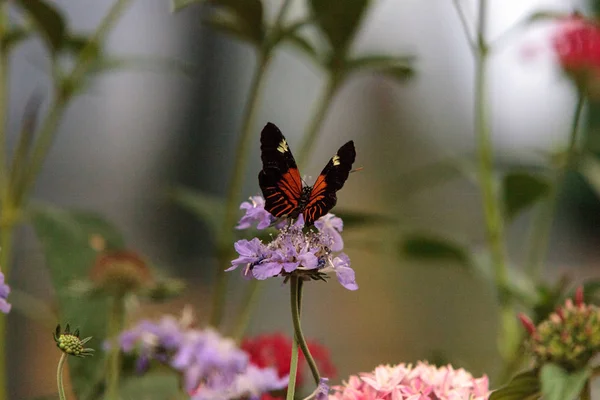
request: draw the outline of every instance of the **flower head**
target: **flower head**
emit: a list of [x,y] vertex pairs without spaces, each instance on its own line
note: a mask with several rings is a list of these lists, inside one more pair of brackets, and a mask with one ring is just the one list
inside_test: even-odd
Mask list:
[[342,223],[340,219],[328,214],[321,223],[322,230],[305,229],[302,216],[293,224],[286,225],[272,241],[266,244],[257,238],[250,240],[240,240],[233,245],[240,256],[232,261],[232,265],[227,271],[243,266],[243,274],[261,280],[282,275],[287,279],[293,274],[297,275],[306,280],[325,280],[326,272],[335,272],[341,284],[348,289],[353,290],[357,289],[354,272],[350,267],[349,258],[342,253],[335,257],[332,251],[333,247],[340,249],[343,245],[340,236],[339,241],[330,235],[333,231],[339,236],[338,230],[341,229]]
[[138,351],[138,365],[140,372],[146,369],[153,360],[169,366],[182,374],[185,387],[195,400],[206,399],[226,399],[258,395],[265,391],[284,388],[288,378],[279,379],[275,370],[271,368],[250,367],[247,354],[237,346],[233,340],[223,337],[217,332],[211,329],[198,330],[192,327],[192,321],[188,315],[178,320],[171,316],[165,316],[159,321],[143,321],[131,329],[122,333],[119,339],[122,350],[127,353]]
[[[263,335],[251,338],[246,338],[241,342],[241,347],[249,356],[250,363],[262,368],[271,367],[275,368],[279,377],[282,378],[289,375],[290,369],[292,342],[291,338],[281,333],[273,333],[275,334]],[[311,340],[307,343],[310,351],[319,369],[324,376],[335,377],[336,370],[331,360],[328,349],[319,343]],[[296,381],[297,386],[301,386],[304,382],[304,374],[307,364],[304,355],[300,352],[299,361],[299,366]]]
[[488,380],[486,376],[477,379],[463,369],[456,370],[452,366],[436,367],[420,361],[416,366],[401,364],[393,366],[387,365],[378,366],[373,372],[363,373],[358,376],[352,376],[342,385],[333,387],[333,394],[329,396],[329,400],[340,399],[375,399],[390,400],[394,399],[409,400],[487,400],[489,395]]
[[7,298],[10,293],[11,290],[9,286],[5,283],[5,278],[1,271],[0,274],[0,312],[4,313],[6,314],[10,312],[12,306],[11,304],[7,302]]
[[531,336],[527,345],[533,353],[538,364],[542,364],[546,362],[554,362],[569,370],[576,370],[583,367],[600,352],[600,310],[597,306],[584,304],[583,290],[578,289],[575,298],[575,304],[572,299],[567,299],[564,306],[560,307],[545,320],[536,326],[527,318],[522,315],[521,320]]
[[72,334],[68,323],[65,328],[64,332],[61,332],[61,328],[58,324],[53,335],[58,348],[63,352],[67,354],[82,358],[93,355],[94,349],[83,347],[93,337],[88,337],[84,339],[80,339],[79,334],[79,329],[76,329]]
[[562,20],[557,27],[553,39],[552,44],[561,66],[564,71],[577,82],[580,87],[585,87],[588,91],[588,93],[597,91],[600,84],[600,26],[594,21],[586,19],[576,14],[568,18]]
[[102,251],[98,256],[93,267],[90,272],[90,278],[96,287],[100,288],[110,293],[126,293],[136,291],[150,286],[153,282],[153,278],[150,270],[146,262],[136,253],[132,251],[122,250],[117,251]]

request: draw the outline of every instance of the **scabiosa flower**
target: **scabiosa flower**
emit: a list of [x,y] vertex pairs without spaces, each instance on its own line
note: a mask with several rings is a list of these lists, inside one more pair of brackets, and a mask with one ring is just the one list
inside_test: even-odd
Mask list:
[[328,272],[335,272],[339,282],[346,288],[350,290],[358,289],[355,279],[354,271],[350,268],[350,259],[343,253],[336,256],[332,253],[332,245],[340,249],[340,240],[336,243],[334,238],[330,235],[330,230],[335,230],[335,226],[341,227],[343,223],[334,220],[335,217],[328,217],[322,225],[323,231],[309,229],[305,230],[302,215],[295,223],[283,227],[275,238],[267,244],[256,238],[249,241],[244,239],[236,242],[234,246],[240,257],[232,261],[232,266],[225,271],[230,271],[242,266],[242,272],[244,276],[262,280],[277,276],[283,276],[286,282],[293,273],[305,280],[325,280]]
[[160,321],[142,321],[136,326],[120,335],[120,345],[125,354],[135,351],[139,354],[138,365],[140,371],[146,369],[153,360],[169,366],[182,374],[185,387],[195,400],[210,399],[226,399],[258,395],[270,390],[281,389],[287,385],[287,376],[282,379],[278,377],[275,369],[267,368],[249,367],[248,356],[244,351],[237,347],[234,341],[223,337],[217,332],[211,329],[200,330],[192,328],[192,321],[188,314],[179,320],[171,316],[164,316]]
[[[262,368],[271,367],[275,368],[279,377],[282,378],[289,375],[290,369],[292,342],[291,338],[281,333],[273,333],[275,334],[262,335],[252,338],[245,338],[242,342],[240,347],[249,355],[250,363]],[[328,349],[316,341],[308,341],[308,346],[312,356],[322,374],[331,378],[335,378],[336,370],[331,360]],[[301,387],[304,382],[304,370],[307,365],[304,355],[300,351],[299,360],[299,366],[296,378],[296,385]]]
[[571,299],[567,299],[564,306],[559,308],[536,327],[531,320],[521,313],[519,317],[530,335],[528,346],[535,357],[538,365],[548,362],[554,362],[569,370],[577,370],[587,365],[591,359],[600,353],[600,310],[597,306],[585,304],[583,297],[583,290],[580,286],[576,293],[575,302]]
[[79,329],[76,329],[72,334],[68,323],[65,328],[64,332],[61,332],[61,328],[58,324],[55,331],[53,334],[54,339],[58,348],[63,352],[67,354],[82,358],[93,355],[94,349],[84,347],[84,345],[92,339],[92,337],[88,337],[80,340]]
[[1,271],[0,273],[0,312],[2,312],[6,314],[10,312],[12,306],[11,304],[7,302],[7,298],[10,293],[10,288],[5,282],[5,278]]
[[95,263],[90,272],[90,278],[96,287],[112,294],[123,294],[138,291],[150,287],[154,280],[150,269],[147,264],[138,253],[126,250],[120,250],[116,251],[102,251],[97,257]]
[[333,386],[333,394],[329,395],[329,400],[340,399],[350,399],[413,400],[486,400],[489,396],[488,378],[484,376],[476,379],[469,373],[463,369],[456,370],[452,366],[436,367],[420,361],[414,368],[411,364],[401,364],[393,366],[385,365],[378,366],[373,372],[360,374],[356,376],[351,376],[342,386]]

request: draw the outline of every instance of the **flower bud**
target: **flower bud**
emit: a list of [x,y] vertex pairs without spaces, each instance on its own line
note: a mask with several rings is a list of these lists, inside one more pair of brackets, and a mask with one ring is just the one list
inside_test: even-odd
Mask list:
[[84,345],[93,337],[88,337],[84,339],[80,339],[79,334],[79,329],[76,329],[72,334],[68,323],[65,328],[64,332],[61,332],[61,328],[58,324],[53,336],[58,348],[63,352],[67,354],[82,358],[93,355],[94,350],[90,348],[85,348]]
[[134,292],[151,285],[153,281],[151,272],[146,263],[138,254],[131,251],[123,250],[106,252],[99,254],[93,267],[90,273],[90,277],[95,286],[100,287],[110,293],[118,295]]
[[566,299],[564,306],[559,308],[536,327],[531,320],[522,314],[518,316],[531,336],[529,340],[528,347],[535,357],[538,364],[552,362],[560,365],[564,368],[571,371],[579,369],[587,365],[591,359],[600,352],[600,308],[593,305],[586,305],[583,301],[583,291],[578,288],[574,300]]

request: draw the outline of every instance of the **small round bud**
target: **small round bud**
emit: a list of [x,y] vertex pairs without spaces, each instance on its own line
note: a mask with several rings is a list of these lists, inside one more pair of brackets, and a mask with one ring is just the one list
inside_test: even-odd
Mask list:
[[78,357],[84,357],[93,355],[94,350],[90,348],[85,348],[84,346],[91,338],[80,339],[79,334],[79,329],[72,333],[71,334],[69,325],[67,324],[64,332],[61,332],[60,325],[58,325],[54,334],[54,339],[58,348],[66,354]]

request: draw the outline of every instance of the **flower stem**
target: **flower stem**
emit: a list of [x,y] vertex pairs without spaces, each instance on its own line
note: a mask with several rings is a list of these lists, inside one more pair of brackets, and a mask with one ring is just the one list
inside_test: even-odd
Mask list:
[[238,318],[232,337],[238,343],[240,343],[249,324],[251,316],[255,308],[258,301],[261,287],[261,282],[253,278],[248,284],[245,297],[242,304],[242,310]]
[[26,173],[21,195],[24,200],[34,184],[54,140],[57,125],[64,111],[69,100],[73,97],[98,53],[98,47],[105,39],[110,30],[123,14],[132,0],[117,0],[102,20],[92,36],[80,52],[72,71],[66,79],[60,84],[60,88],[41,127],[39,135],[33,148],[29,167]]
[[[9,101],[8,88],[9,88],[8,77],[8,49],[0,47],[0,199],[2,202],[2,212],[0,218],[4,218],[6,211],[5,207],[8,197],[8,182],[6,146],[7,130],[7,118]],[[7,362],[6,356],[7,340],[6,323],[7,315],[0,313],[0,400],[7,400],[7,370],[6,366]],[[12,240],[12,226],[0,226],[0,268],[3,272],[7,281],[10,267],[9,263],[10,247]],[[0,2],[0,41],[3,41],[9,30],[8,7],[8,2]],[[8,244],[8,248],[4,246]]]
[[264,54],[259,57],[259,62],[253,76],[243,119],[241,134],[236,147],[234,170],[226,202],[225,215],[218,242],[218,255],[216,285],[213,295],[212,307],[210,319],[210,325],[217,328],[221,322],[225,305],[228,276],[225,271],[225,265],[230,261],[232,234],[235,215],[238,209],[238,201],[241,195],[243,180],[245,174],[249,147],[252,136],[252,129],[263,82],[271,59],[270,54]]
[[592,396],[591,395],[592,392],[590,380],[589,378],[586,382],[584,387],[580,395],[580,399],[583,400],[592,400]]
[[313,147],[316,143],[323,123],[339,85],[340,80],[337,73],[331,72],[329,75],[325,88],[317,102],[316,110],[308,127],[304,136],[297,158],[298,165],[305,166],[312,152]]
[[[286,400],[293,400],[295,395],[295,388],[297,372],[298,358],[298,343],[297,336],[295,333],[292,343],[289,379]],[[292,277],[290,283],[290,300],[292,313],[292,317],[294,320],[294,314],[299,315],[299,299],[298,295],[301,289],[299,291],[299,282],[297,277]]]
[[123,330],[123,326],[125,317],[125,310],[124,297],[121,295],[115,295],[112,300],[112,304],[109,312],[108,331],[108,336],[111,338],[112,342],[107,362],[107,370],[108,370],[106,379],[107,395],[108,400],[119,400],[119,385],[121,357],[121,352],[118,340],[119,333]]
[[291,302],[292,308],[292,318],[294,326],[295,338],[307,361],[314,379],[316,385],[318,386],[320,382],[320,375],[316,364],[310,352],[307,344],[302,332],[300,318],[300,310],[301,306],[300,303],[302,295],[302,284],[300,280],[297,276],[292,276],[290,282],[291,290],[293,298]]
[[549,238],[560,191],[564,183],[566,175],[576,161],[578,154],[577,143],[581,117],[585,102],[585,95],[579,90],[577,102],[573,116],[569,141],[564,165],[560,168],[554,179],[547,197],[536,216],[532,226],[530,238],[530,250],[527,261],[527,266],[530,277],[535,280],[542,274]]
[[66,398],[63,381],[63,367],[65,362],[67,358],[67,354],[63,352],[59,361],[57,369],[57,382],[59,398],[61,400],[66,400]]
[[487,242],[491,256],[494,278],[499,297],[501,325],[501,331],[499,335],[499,344],[501,352],[504,358],[510,357],[509,353],[512,352],[512,337],[513,331],[508,324],[513,318],[512,302],[503,289],[507,287],[509,278],[507,268],[504,241],[504,225],[497,185],[494,175],[494,159],[487,99],[487,62],[489,58],[489,48],[485,38],[487,26],[487,18],[488,4],[487,0],[479,0],[479,7],[476,36],[477,51],[475,55],[475,64],[474,119],[478,164],[479,183],[482,193]]

